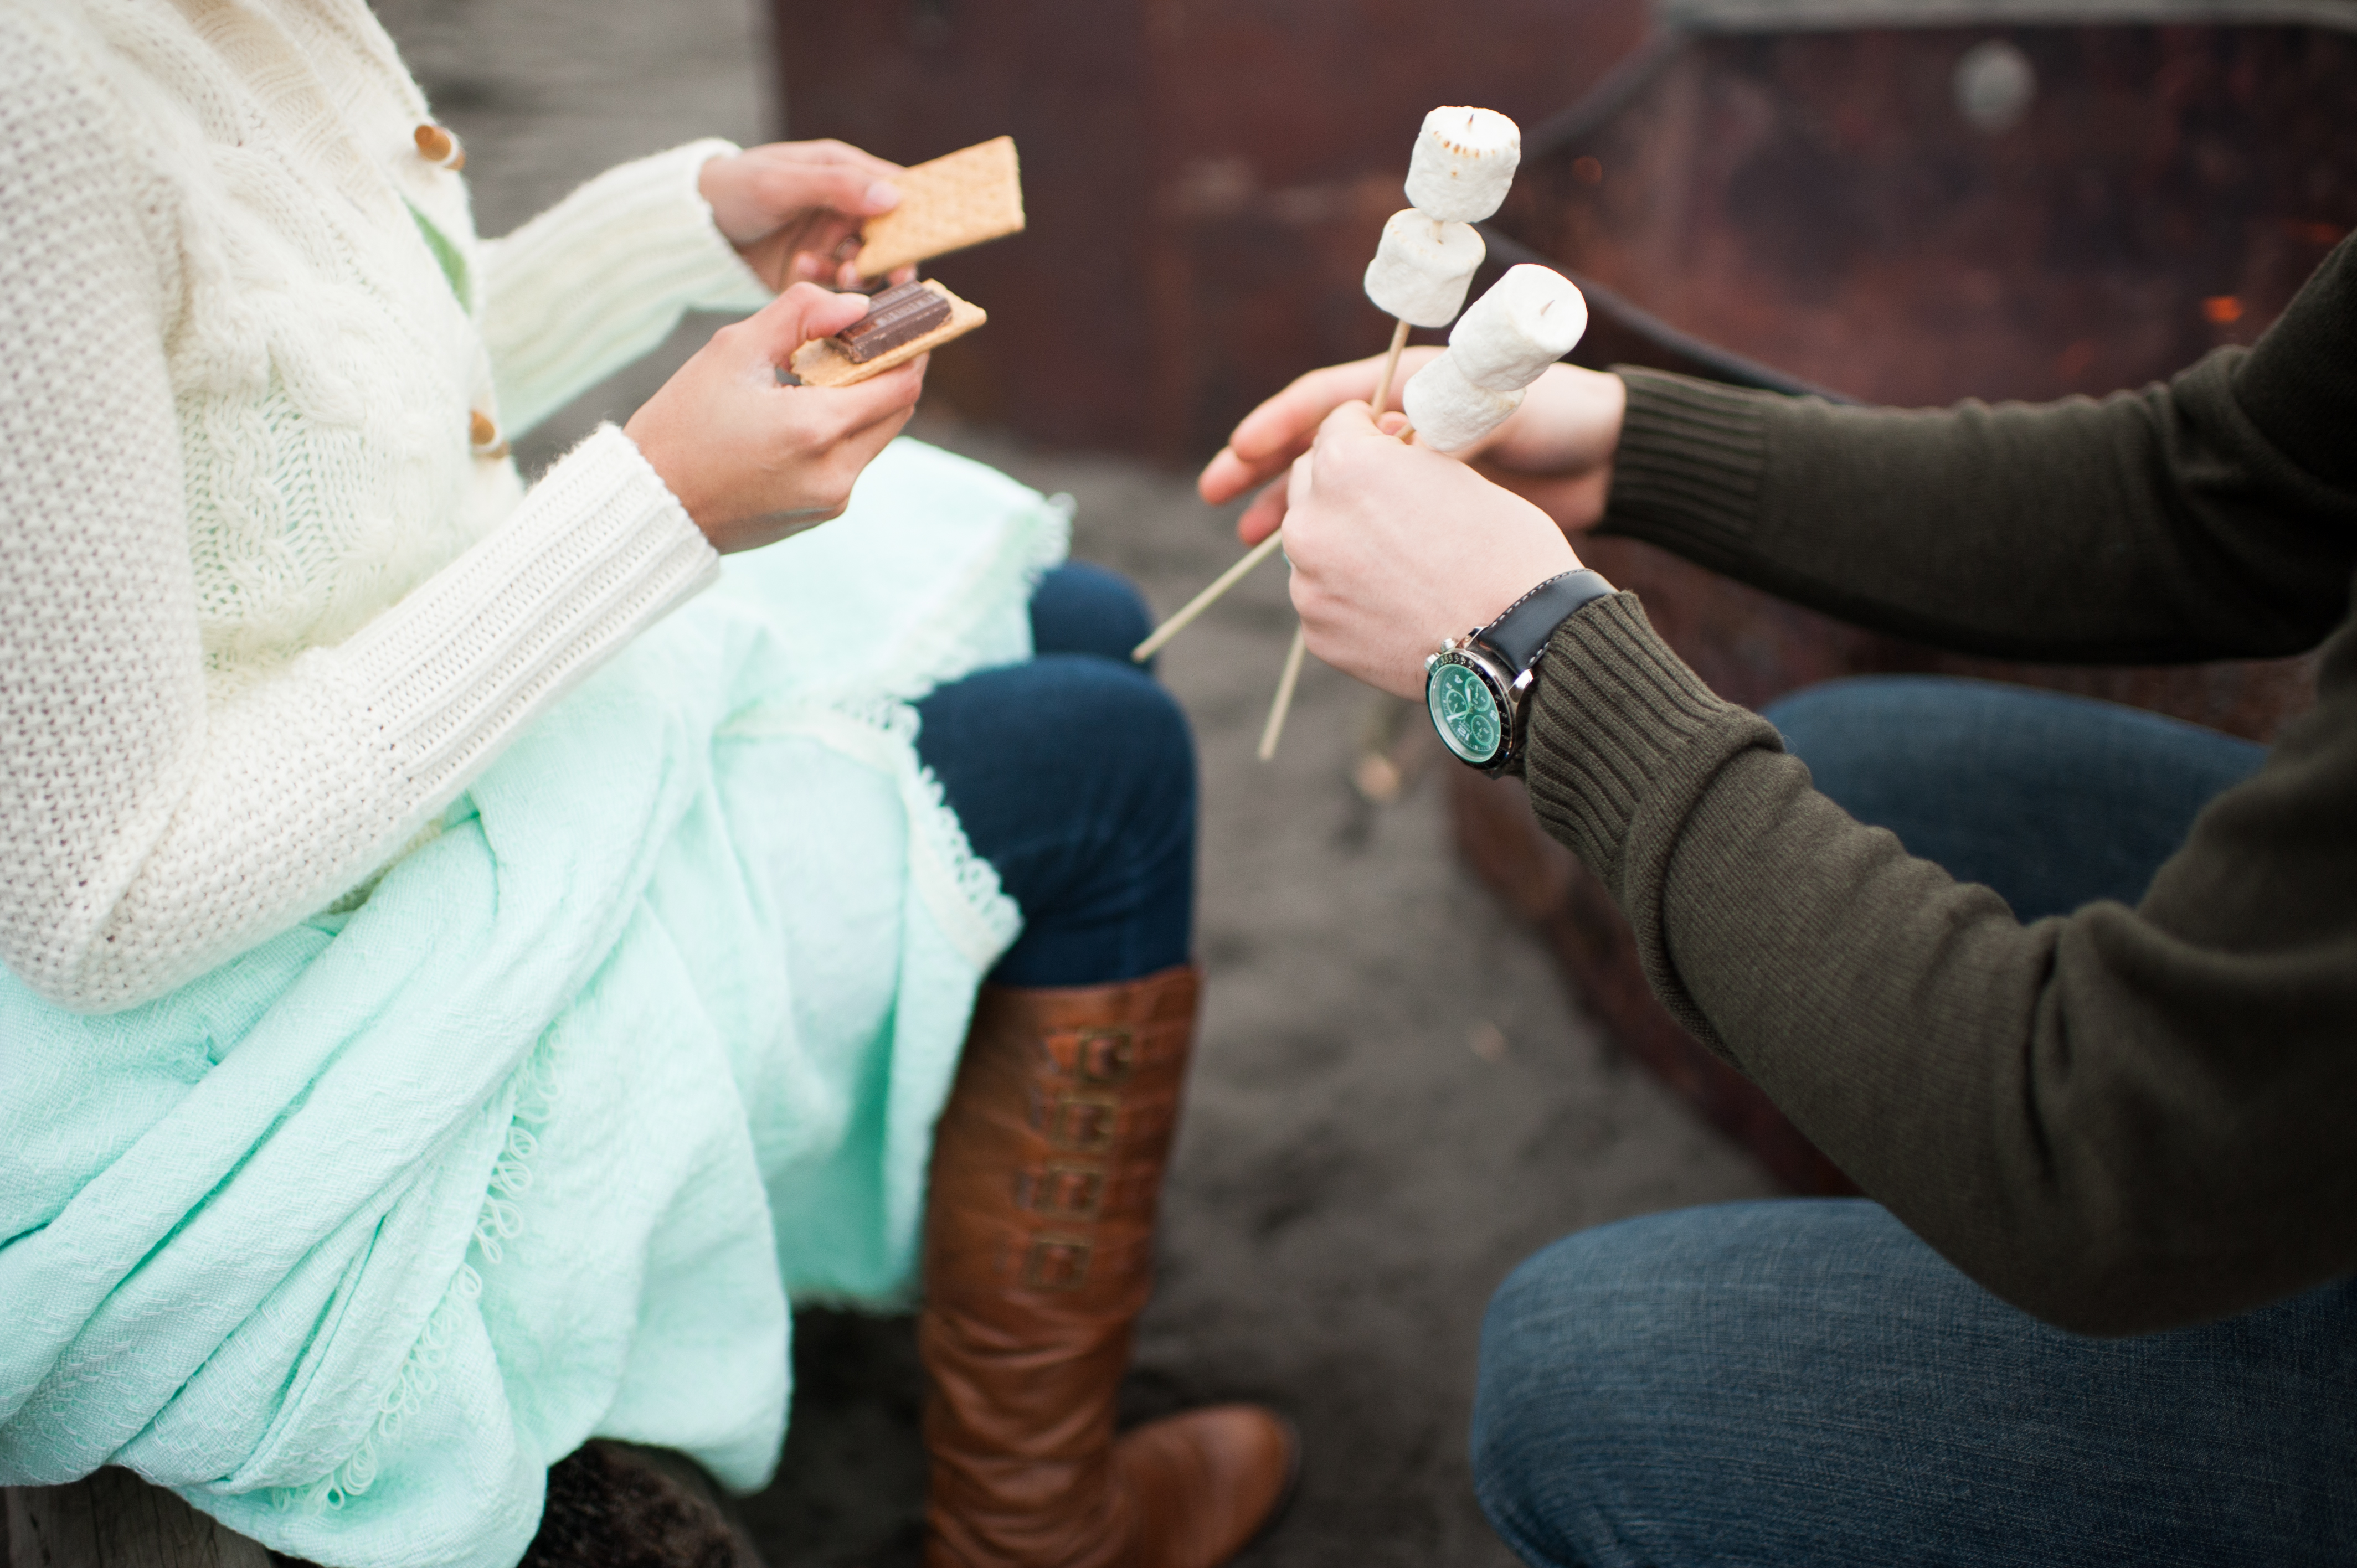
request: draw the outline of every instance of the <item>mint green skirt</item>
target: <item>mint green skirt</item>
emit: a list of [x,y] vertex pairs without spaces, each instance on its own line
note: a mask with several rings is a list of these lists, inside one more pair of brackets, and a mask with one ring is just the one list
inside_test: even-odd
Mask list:
[[759,1487],[775,1467],[787,1417],[790,1299],[893,1302],[910,1283],[930,1144],[979,982],[1020,920],[915,757],[913,697],[976,669],[1028,658],[1028,592],[1066,547],[1064,513],[992,470],[903,439],[872,465],[843,520],[730,564],[724,584],[654,627],[518,740],[354,913],[307,921],[153,1004],[98,1018],[60,1012],[0,975],[0,1483],[53,1485],[120,1463],[282,1552],[346,1568],[509,1568],[537,1525],[546,1466],[594,1434],[685,1449],[736,1488]]

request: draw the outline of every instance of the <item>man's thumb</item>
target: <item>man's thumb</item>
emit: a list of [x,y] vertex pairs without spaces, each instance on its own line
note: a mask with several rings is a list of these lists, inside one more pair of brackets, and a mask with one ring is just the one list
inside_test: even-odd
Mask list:
[[1315,446],[1322,446],[1333,442],[1372,437],[1389,440],[1376,424],[1370,405],[1365,401],[1354,400],[1335,406],[1321,424]]

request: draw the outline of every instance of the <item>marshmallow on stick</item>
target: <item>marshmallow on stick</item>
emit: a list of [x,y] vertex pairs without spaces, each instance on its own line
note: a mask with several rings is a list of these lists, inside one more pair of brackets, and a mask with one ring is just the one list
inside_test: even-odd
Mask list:
[[1451,333],[1449,349],[1410,380],[1402,401],[1417,440],[1445,454],[1465,450],[1493,430],[1519,406],[1526,387],[1578,342],[1587,324],[1587,311],[1577,286],[1547,268],[1528,264],[1513,267],[1463,315]]
[[[1372,404],[1380,413],[1384,405],[1410,326],[1439,328],[1455,317],[1486,250],[1471,223],[1491,216],[1503,201],[1520,159],[1519,129],[1511,119],[1489,110],[1459,106],[1437,109],[1426,115],[1413,153],[1405,190],[1413,208],[1389,219],[1363,285],[1371,300],[1399,321],[1378,380]],[[1427,440],[1446,452],[1467,446],[1501,423],[1522,400],[1519,382],[1510,394],[1474,385],[1449,369],[1446,354],[1405,388],[1404,399],[1424,387],[1422,401],[1406,403],[1413,427],[1433,426]],[[1258,752],[1264,762],[1274,757],[1302,662],[1305,633],[1298,628]]]
[[1454,105],[1433,110],[1426,117],[1412,155],[1411,168],[1405,186],[1407,199],[1428,217],[1444,221],[1474,223],[1493,215],[1504,199],[1520,159],[1519,127],[1508,117],[1487,109]]
[[[1374,403],[1384,403],[1410,325],[1438,328],[1455,317],[1484,254],[1483,242],[1470,224],[1492,214],[1502,202],[1520,160],[1520,133],[1513,121],[1489,109],[1458,106],[1436,109],[1426,116],[1414,149],[1405,190],[1414,209],[1395,213],[1386,223],[1376,256],[1364,275],[1369,299],[1399,322],[1380,375]],[[1450,451],[1469,445],[1509,415],[1522,396],[1473,385],[1442,356],[1410,385],[1426,384],[1422,415],[1410,414],[1429,443]],[[1282,542],[1279,529],[1137,646],[1131,657],[1143,661],[1199,616]],[[1263,746],[1264,758],[1272,754],[1299,664],[1298,636]]]
[[1413,326],[1436,328],[1448,325],[1461,308],[1468,289],[1486,253],[1481,235],[1468,223],[1439,221],[1413,208],[1396,212],[1384,225],[1377,253],[1364,274],[1366,296],[1382,311]]
[[1403,405],[1417,442],[1445,454],[1468,448],[1508,418],[1523,400],[1523,389],[1501,392],[1475,385],[1464,374],[1452,353],[1443,353],[1409,380],[1403,392]]
[[1514,265],[1459,319],[1449,336],[1449,352],[1466,380],[1475,386],[1497,392],[1517,391],[1528,385],[1579,342],[1587,322],[1587,309],[1579,289],[1566,277],[1542,265]]

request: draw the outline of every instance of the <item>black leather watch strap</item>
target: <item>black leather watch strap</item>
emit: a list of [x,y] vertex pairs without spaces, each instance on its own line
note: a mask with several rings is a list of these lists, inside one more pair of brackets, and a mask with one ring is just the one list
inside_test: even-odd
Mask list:
[[1475,633],[1473,638],[1497,652],[1517,674],[1530,668],[1561,623],[1583,606],[1615,591],[1606,580],[1592,570],[1582,568],[1545,580],[1512,604],[1493,621]]

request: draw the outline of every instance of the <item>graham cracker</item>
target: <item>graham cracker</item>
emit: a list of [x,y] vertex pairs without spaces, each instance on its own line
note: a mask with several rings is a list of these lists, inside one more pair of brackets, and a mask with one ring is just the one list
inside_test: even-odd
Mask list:
[[879,277],[899,267],[1023,231],[1025,225],[1017,149],[1011,136],[1003,135],[909,168],[892,181],[902,192],[899,206],[865,224],[864,243],[856,263],[862,277]]
[[982,308],[960,298],[938,281],[923,280],[923,286],[950,301],[951,318],[928,333],[864,362],[855,362],[844,355],[833,338],[813,339],[798,349],[791,358],[791,370],[805,384],[827,387],[849,386],[896,367],[986,324],[987,315]]

